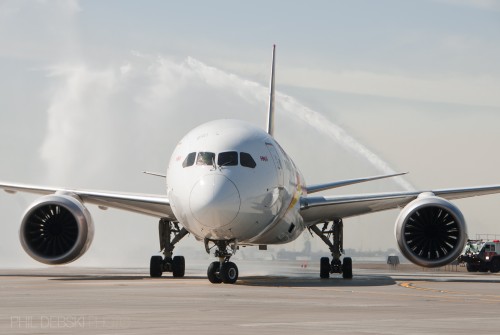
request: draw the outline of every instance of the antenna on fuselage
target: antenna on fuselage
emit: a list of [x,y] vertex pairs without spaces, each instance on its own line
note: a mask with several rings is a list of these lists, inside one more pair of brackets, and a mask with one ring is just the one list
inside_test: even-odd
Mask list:
[[273,136],[274,132],[274,111],[275,89],[275,53],[276,45],[273,45],[272,54],[272,69],[270,83],[269,109],[268,112],[267,129],[267,133],[272,136]]

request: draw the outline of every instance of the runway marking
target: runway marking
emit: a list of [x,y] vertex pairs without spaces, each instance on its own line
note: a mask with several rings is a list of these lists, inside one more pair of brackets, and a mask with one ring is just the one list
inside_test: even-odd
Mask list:
[[437,289],[422,287],[413,282],[401,282],[398,286],[409,289],[427,292],[432,293],[438,293],[443,295],[426,295],[426,297],[433,298],[441,298],[450,301],[465,301],[470,302],[474,300],[486,303],[491,303],[498,304],[500,301],[500,295],[486,295],[475,293],[462,292]]
[[459,292],[444,290],[428,288],[417,286],[412,282],[403,282],[399,284],[399,286],[410,289],[418,290],[422,291],[439,293],[454,294],[461,294],[464,292]]

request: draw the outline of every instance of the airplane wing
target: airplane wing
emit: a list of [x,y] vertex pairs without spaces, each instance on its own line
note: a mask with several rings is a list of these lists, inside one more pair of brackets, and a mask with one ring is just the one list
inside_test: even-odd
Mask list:
[[388,178],[405,175],[409,173],[407,172],[403,173],[399,173],[387,175],[381,175],[377,176],[360,178],[348,180],[344,180],[335,182],[321,184],[313,185],[309,185],[306,187],[308,195],[310,194],[330,189],[348,186],[349,185],[371,181]]
[[307,225],[313,225],[317,223],[323,222],[376,212],[386,210],[399,208],[403,207],[413,200],[417,198],[419,194],[426,192],[430,192],[437,196],[450,200],[465,198],[490,194],[500,193],[500,185],[476,187],[471,188],[451,189],[389,193],[337,196],[308,196],[301,198],[301,214]]
[[121,193],[102,191],[97,191],[77,190],[49,187],[0,182],[0,188],[9,193],[23,192],[42,195],[58,193],[68,193],[78,196],[83,202],[97,205],[102,209],[115,208],[152,216],[157,217],[164,217],[175,220],[175,216],[171,210],[170,203],[166,196],[142,194]]

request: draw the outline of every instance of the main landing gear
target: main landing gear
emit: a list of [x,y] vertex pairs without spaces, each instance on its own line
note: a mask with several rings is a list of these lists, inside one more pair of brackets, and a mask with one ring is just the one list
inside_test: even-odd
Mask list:
[[[320,260],[320,278],[329,278],[330,273],[341,273],[344,279],[350,279],[353,277],[352,270],[352,259],[349,257],[344,257],[342,262],[340,258],[344,252],[343,247],[343,223],[341,219],[330,222],[325,222],[321,230],[315,225],[309,228],[324,241],[328,245],[332,255],[332,259],[331,263],[328,257],[322,257]],[[329,240],[331,236],[332,241]]]
[[172,272],[173,277],[184,277],[185,271],[185,260],[183,256],[177,256],[173,257],[173,251],[175,246],[182,238],[188,234],[188,231],[184,228],[179,228],[178,222],[173,222],[163,217],[159,222],[159,235],[160,249],[163,253],[164,256],[152,256],[150,262],[150,277],[161,277],[163,272]]
[[207,277],[210,282],[216,284],[221,283],[234,284],[238,278],[238,268],[234,262],[230,262],[230,257],[237,251],[237,245],[236,241],[213,241],[206,239],[205,244],[206,251],[210,254],[211,248],[209,244],[212,243],[215,245],[211,247],[216,247],[215,256],[219,258],[219,261],[212,262],[207,269]]

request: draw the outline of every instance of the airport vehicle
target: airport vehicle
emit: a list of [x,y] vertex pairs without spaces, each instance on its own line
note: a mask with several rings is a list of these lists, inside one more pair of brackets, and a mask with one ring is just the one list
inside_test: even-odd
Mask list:
[[320,260],[320,278],[327,278],[333,273],[341,273],[344,278],[352,278],[352,259],[343,256],[343,219],[349,217],[402,207],[395,226],[395,234],[401,252],[412,262],[425,267],[443,266],[455,260],[463,250],[467,239],[466,222],[461,212],[450,200],[500,192],[500,185],[470,188],[348,195],[321,196],[314,193],[403,174],[394,174],[308,185],[296,165],[274,138],[275,50],[273,46],[269,107],[266,130],[239,120],[217,120],[198,126],[181,139],[171,156],[166,175],[155,174],[166,179],[166,195],[127,194],[103,191],[91,191],[0,182],[0,187],[9,193],[28,192],[42,195],[26,210],[20,226],[20,240],[25,251],[37,261],[48,264],[62,264],[74,261],[84,254],[89,247],[93,237],[93,221],[86,204],[97,205],[100,209],[115,208],[144,214],[159,218],[159,234],[161,255],[153,256],[150,261],[150,276],[159,277],[164,272],[172,272],[174,277],[183,277],[185,272],[185,257],[173,253],[175,245],[189,233],[204,243],[207,253],[213,252],[217,260],[208,265],[207,276],[211,283],[235,283],[238,278],[238,268],[230,259],[240,246],[282,244],[295,240],[307,229],[319,236],[330,249],[332,257]]
[[465,263],[468,272],[485,272],[489,271],[493,273],[496,273],[500,271],[500,240],[487,241],[479,240],[468,240],[463,254],[459,256],[458,261],[461,263]]

